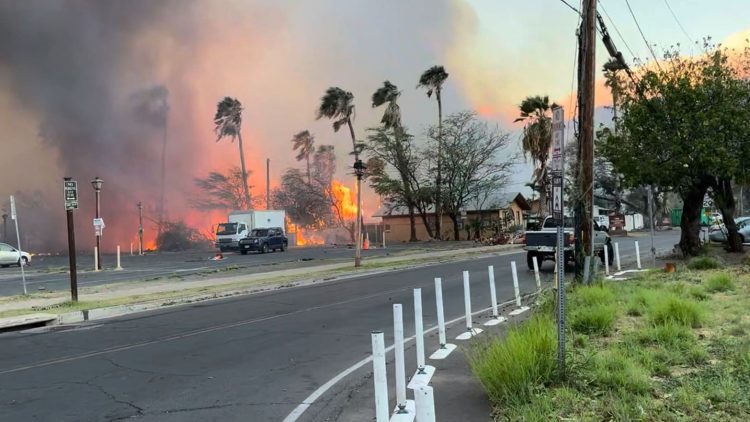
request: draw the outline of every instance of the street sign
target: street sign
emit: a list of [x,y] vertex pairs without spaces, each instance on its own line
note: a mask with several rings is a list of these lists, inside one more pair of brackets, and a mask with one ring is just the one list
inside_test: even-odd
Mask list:
[[556,108],[553,110],[552,127],[553,131],[552,136],[552,171],[563,171],[564,137],[564,112],[562,108]]
[[73,210],[78,208],[77,182],[75,181],[66,180],[64,182],[64,186],[65,210]]
[[97,236],[102,236],[103,230],[106,227],[102,218],[93,218],[93,223],[95,230]]
[[11,217],[12,220],[16,220],[17,216],[16,209],[15,200],[13,195],[10,196]]
[[558,366],[564,373],[565,363],[565,308],[566,304],[565,295],[565,256],[564,207],[564,176],[564,109],[556,106],[553,110],[552,127],[552,138],[553,142],[552,149],[552,181],[553,203],[553,217],[557,222],[557,256],[556,260],[558,285],[557,294]]

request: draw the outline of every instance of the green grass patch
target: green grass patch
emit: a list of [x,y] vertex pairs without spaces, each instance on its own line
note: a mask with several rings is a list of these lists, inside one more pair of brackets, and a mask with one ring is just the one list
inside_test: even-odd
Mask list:
[[705,312],[698,302],[668,294],[657,297],[657,301],[653,303],[648,312],[649,319],[653,324],[662,325],[673,323],[689,327],[696,328],[700,327],[704,319]]
[[616,317],[616,310],[614,306],[597,304],[585,307],[577,308],[571,312],[570,321],[571,327],[575,332],[592,335],[607,336],[611,334],[613,330]]
[[613,390],[635,394],[646,394],[650,389],[649,373],[641,366],[637,364],[631,359],[616,349],[603,352],[597,355],[591,370],[592,381],[595,385],[604,390]]
[[691,259],[687,265],[688,269],[695,270],[707,270],[716,269],[720,268],[721,264],[716,258],[709,256],[700,256]]
[[469,356],[472,370],[486,390],[491,400],[500,403],[519,403],[527,401],[541,388],[552,380],[556,365],[556,329],[553,320],[545,315],[535,315],[529,320],[509,330],[505,338],[494,339],[490,343],[475,345]]
[[730,275],[726,273],[718,273],[708,277],[705,286],[706,291],[710,292],[710,293],[730,291],[735,289],[735,285]]
[[584,286],[577,286],[574,292],[571,296],[571,301],[576,305],[582,306],[599,305],[605,305],[613,303],[615,301],[616,295],[612,286],[608,283],[596,283]]

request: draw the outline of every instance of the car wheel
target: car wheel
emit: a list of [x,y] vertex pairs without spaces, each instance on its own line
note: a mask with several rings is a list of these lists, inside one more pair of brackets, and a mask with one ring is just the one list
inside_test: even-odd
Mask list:
[[[533,260],[536,255],[535,253],[530,252],[528,253],[527,254],[527,265],[529,270],[533,270],[534,269]],[[538,262],[537,262],[538,264],[540,263]]]
[[286,248],[285,244],[283,243],[282,242],[280,249],[281,252],[284,252]]
[[17,263],[17,264],[20,268],[21,264],[21,259],[23,260],[23,264],[24,266],[28,266],[28,258],[24,257],[22,257]]
[[612,245],[611,242],[606,245],[608,251],[608,255],[609,265],[612,266],[614,262],[614,250]]
[[243,249],[239,252],[243,255],[247,255],[248,251],[247,253],[247,250]]
[[264,243],[261,247],[261,253],[267,253],[269,250],[268,245]]

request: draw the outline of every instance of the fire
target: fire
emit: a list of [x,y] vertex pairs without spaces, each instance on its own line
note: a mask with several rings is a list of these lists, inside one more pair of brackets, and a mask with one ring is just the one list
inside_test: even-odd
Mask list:
[[296,233],[296,241],[298,246],[325,245],[325,239],[318,234],[313,232],[308,232],[308,230],[298,227]]
[[332,181],[332,189],[336,202],[335,211],[340,214],[343,218],[348,220],[352,219],[356,219],[357,213],[356,197],[350,188],[337,181]]

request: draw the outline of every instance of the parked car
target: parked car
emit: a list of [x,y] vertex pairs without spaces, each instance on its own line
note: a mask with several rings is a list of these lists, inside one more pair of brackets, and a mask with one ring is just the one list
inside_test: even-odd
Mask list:
[[[526,237],[526,244],[524,248],[527,252],[527,264],[529,269],[533,269],[533,258],[537,257],[537,262],[540,266],[545,260],[555,260],[555,253],[557,238],[557,222],[551,217],[547,217],[544,221],[541,231],[527,231],[525,235]],[[594,234],[594,254],[598,255],[603,263],[605,259],[604,254],[604,248],[608,248],[608,254],[609,264],[612,264],[614,256],[610,237],[604,227],[594,224],[595,229]],[[565,246],[565,261],[568,262],[574,261],[574,244],[575,240],[573,234],[573,218],[569,217],[564,217]]]
[[265,253],[278,250],[285,251],[288,246],[288,240],[284,233],[283,229],[278,227],[273,227],[271,228],[265,228],[253,229],[248,237],[240,240],[239,244],[241,254],[245,255],[250,251],[256,251],[260,253]]
[[[728,232],[724,224],[719,224],[710,228],[709,230],[709,239],[713,242],[723,243],[727,241]],[[750,216],[735,217],[735,222],[737,225],[743,244],[746,240],[750,240]]]
[[6,268],[12,265],[16,265],[20,266],[22,260],[25,267],[31,263],[31,255],[28,253],[21,250],[19,259],[19,252],[16,248],[4,243],[0,243],[0,267]]

